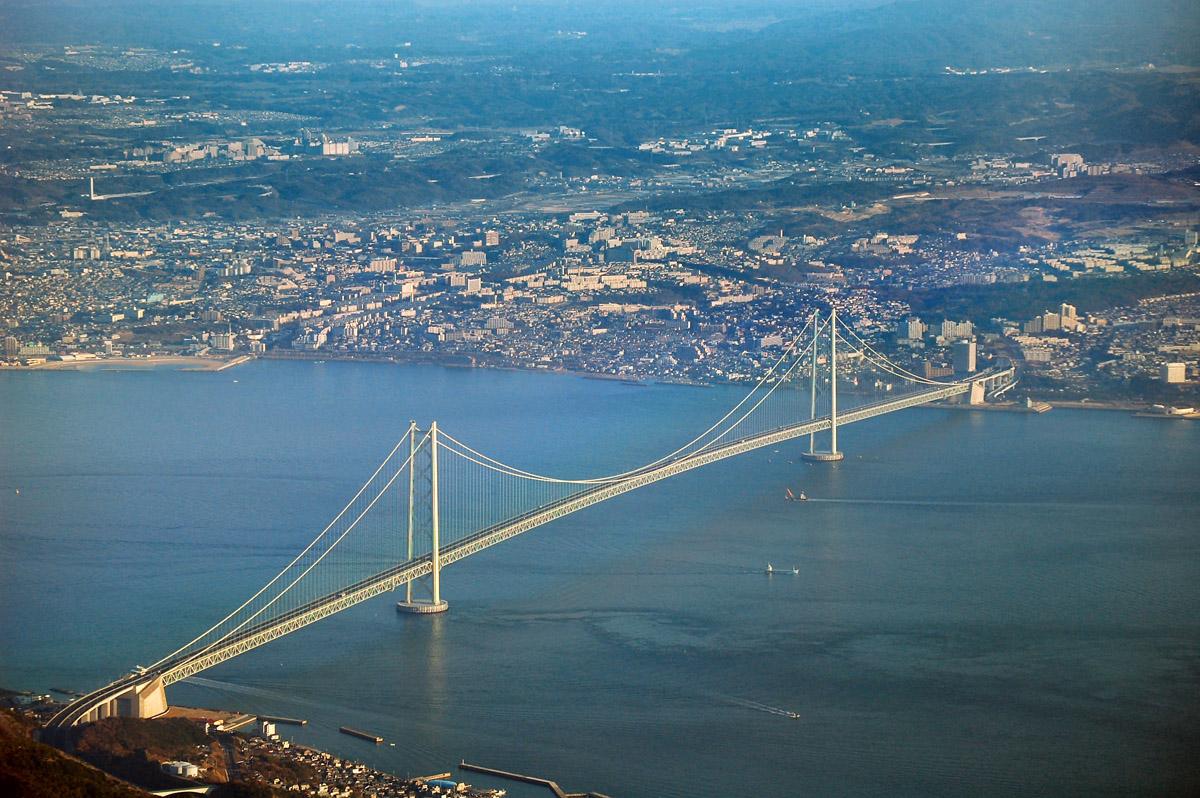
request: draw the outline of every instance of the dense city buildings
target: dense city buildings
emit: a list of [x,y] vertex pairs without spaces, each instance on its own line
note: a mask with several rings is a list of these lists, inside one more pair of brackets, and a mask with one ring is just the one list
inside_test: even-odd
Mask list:
[[[971,368],[970,343],[982,362],[1005,357],[1031,370],[1022,388],[1041,398],[1158,399],[1164,383],[1194,390],[1196,329],[1190,297],[1200,290],[1195,154],[1174,144],[1131,151],[1114,132],[1104,146],[1078,147],[1071,128],[996,141],[984,125],[960,142],[923,142],[908,119],[851,114],[695,127],[646,138],[597,132],[594,125],[569,124],[571,108],[553,106],[534,127],[432,124],[405,117],[340,129],[297,99],[251,110],[243,94],[325,79],[334,64],[312,59],[242,62],[224,53],[126,51],[72,44],[61,52],[35,48],[10,51],[3,80],[0,140],[53,142],[83,128],[111,131],[114,142],[83,136],[77,144],[15,149],[0,171],[12,187],[0,212],[0,311],[7,367],[34,367],[106,358],[168,356],[363,358],[582,371],[623,377],[705,382],[748,380],[768,354],[791,340],[816,308],[835,307],[867,338],[922,369]],[[436,84],[478,74],[472,61],[421,57],[405,53],[356,64],[375,79],[405,83],[418,73]],[[41,74],[56,64],[92,71],[91,91],[52,90]],[[221,87],[233,105],[170,90],[183,76]],[[1015,80],[1011,72],[950,69],[937,81]],[[1184,382],[1158,379],[1167,362],[1184,362]],[[136,76],[144,91],[118,88]],[[328,101],[355,105],[354,92]]]
[[[882,233],[848,242],[838,235],[779,234],[755,238],[768,220],[760,214],[613,211],[487,215],[468,207],[459,213],[276,222],[185,221],[131,227],[80,220],[14,231],[2,243],[7,258],[0,312],[7,323],[6,363],[31,366],[101,358],[164,355],[232,355],[350,357],[574,370],[629,377],[692,381],[735,381],[750,378],[769,353],[794,338],[815,308],[833,305],[881,347],[973,372],[975,358],[1002,356],[1026,363],[1055,395],[1134,395],[1131,380],[1156,377],[1164,364],[1200,347],[1190,291],[1129,307],[1092,298],[1156,285],[1190,287],[1198,251],[1185,234],[1170,234],[1153,249],[1123,244],[1028,247],[1008,256],[923,236]],[[1066,299],[1028,318],[1016,306],[959,306],[960,318],[932,318],[903,295],[980,291],[968,276],[1000,274],[1021,293]],[[1064,271],[1077,263],[1115,266],[1065,279]],[[1145,332],[1133,353],[1123,347],[1132,323]],[[1073,302],[1086,302],[1097,310],[1082,314]],[[1142,276],[1150,263],[1163,278]]]

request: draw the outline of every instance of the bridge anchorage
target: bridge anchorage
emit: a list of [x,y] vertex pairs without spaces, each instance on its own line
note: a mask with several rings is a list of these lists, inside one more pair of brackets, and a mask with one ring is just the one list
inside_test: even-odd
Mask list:
[[[764,362],[761,377],[742,399],[700,434],[654,460],[609,475],[573,477],[552,476],[514,466],[476,450],[433,423],[424,431],[411,421],[406,432],[353,497],[293,559],[227,615],[167,655],[69,703],[49,721],[49,728],[61,728],[114,715],[150,718],[167,710],[166,687],[372,598],[403,589],[398,611],[426,614],[445,611],[440,582],[443,568],[509,539],[600,502],[710,464],[750,452],[808,438],[808,457],[826,462],[840,458],[836,433],[841,426],[940,400],[982,402],[1013,385],[1013,368],[996,368],[956,381],[937,381],[913,373],[887,359],[832,312],[826,318],[817,312],[774,361]],[[817,449],[816,436],[829,432],[829,450]],[[414,584],[428,586],[428,599],[415,597]],[[818,351],[827,340],[827,354]]]

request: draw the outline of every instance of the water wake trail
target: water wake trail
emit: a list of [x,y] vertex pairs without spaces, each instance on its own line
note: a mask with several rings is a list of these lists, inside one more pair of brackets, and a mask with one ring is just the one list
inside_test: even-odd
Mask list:
[[[920,507],[1005,508],[1032,507],[1030,508],[1095,509],[1102,508],[1108,505],[1096,502],[1013,501],[995,500],[977,500],[973,501],[930,499],[879,499],[857,498],[817,498],[809,497],[806,503],[859,505],[887,505]],[[1127,502],[1120,506],[1128,506]]]
[[252,696],[271,700],[277,702],[283,702],[323,709],[329,709],[336,706],[306,699],[293,693],[211,679],[199,676],[190,676],[183,683],[206,688],[222,692]]
[[718,694],[716,697],[725,702],[748,709],[787,718],[794,719],[799,717],[798,713],[781,708],[746,699],[725,695]]

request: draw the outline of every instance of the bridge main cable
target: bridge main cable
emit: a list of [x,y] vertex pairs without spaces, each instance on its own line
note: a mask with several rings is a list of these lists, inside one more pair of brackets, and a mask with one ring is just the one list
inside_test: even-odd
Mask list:
[[[278,582],[317,545],[363,494],[410,436],[407,435],[399,440],[380,464],[350,500],[312,541],[268,582],[239,606],[195,638],[159,660],[148,668],[152,671],[202,640],[238,614]],[[366,514],[379,500],[406,468],[410,468],[416,452],[430,439],[428,431],[422,441],[412,449],[404,462],[364,509],[323,553],[298,576],[265,605],[235,627],[193,653],[198,656],[209,649],[219,646],[276,603],[302,579],[306,576],[353,530]],[[415,430],[415,423],[410,423],[409,435]]]
[[[802,351],[792,354],[805,332],[799,334],[763,377],[735,406],[698,436],[675,450],[654,460],[629,470],[605,476],[586,478],[561,478],[531,472],[503,462],[474,449],[443,430],[439,434],[440,439],[447,439],[454,446],[442,445],[447,450],[482,467],[508,475],[533,481],[559,484],[600,485],[620,482],[678,458],[723,424],[760,390],[784,362],[790,357],[796,358],[785,372],[779,376],[769,390],[748,410],[719,433],[691,453],[698,453],[715,444],[727,435],[740,423],[752,415],[796,369],[802,363],[802,359],[814,348],[819,336],[830,323],[828,317],[820,327],[816,326],[817,317],[815,313],[810,325],[814,328],[813,338]],[[457,451],[452,447],[457,446],[463,451]]]
[[[965,380],[946,382],[934,380],[911,372],[896,364],[869,344],[855,331],[847,324],[840,322],[839,326],[855,338],[858,343],[860,354],[882,370],[900,378],[905,379],[932,386],[941,386],[968,384],[971,380]],[[847,345],[854,345],[846,337],[839,335]],[[866,352],[871,352],[875,356],[871,358],[867,357]]]
[[[758,409],[791,374],[810,350],[815,354],[816,342],[831,323],[836,325],[832,332],[837,336],[839,327],[844,327],[856,340],[865,358],[893,375],[929,385],[942,386],[949,383],[935,382],[903,370],[875,350],[843,322],[839,325],[832,314],[818,327],[819,314],[814,313],[813,317],[752,389],[729,411],[699,435],[675,450],[657,459],[626,471],[605,476],[580,479],[566,479],[539,474],[512,466],[482,453],[445,432],[440,433],[447,442],[438,441],[436,445],[473,463],[509,476],[540,482],[586,486],[612,484],[639,475],[678,458],[686,457],[692,448],[700,444],[691,454],[696,454],[718,443]],[[406,468],[411,469],[416,450],[424,446],[431,436],[427,433],[418,446],[411,446],[416,424],[409,424],[410,454],[405,462],[358,516],[315,560],[269,601],[235,626],[194,653],[199,654],[217,647],[260,617],[317,567],[354,528]],[[197,643],[235,617],[276,584],[320,542],[363,494],[404,443],[402,437],[355,495],[323,530],[287,565],[266,584],[234,610],[193,640],[162,658],[151,667],[162,665]],[[784,373],[775,379],[769,390],[751,407],[714,436],[705,440],[759,392],[775,376],[779,369],[790,357],[795,359]],[[797,354],[795,349],[810,329],[812,336],[807,347]],[[866,351],[875,356],[867,358]]]
[[[332,589],[317,585],[325,594],[300,594],[298,604],[263,617],[331,554],[372,510],[407,469],[411,484],[415,453],[433,445],[502,474],[524,480],[580,486],[584,489],[477,527],[441,550],[445,566],[497,543],[595,503],[712,462],[831,427],[832,418],[780,419],[778,403],[755,421],[772,425],[762,429],[751,425],[738,429],[786,382],[831,322],[820,325],[815,314],[811,324],[801,331],[749,393],[705,431],[671,453],[639,467],[617,474],[578,480],[564,480],[518,469],[482,454],[440,431],[446,441],[431,442],[429,432],[415,445],[415,424],[410,424],[408,434],[397,443],[355,495],[301,553],[240,606],[197,637],[154,664],[140,676],[128,676],[78,701],[55,718],[71,724],[86,715],[88,701],[108,700],[120,690],[156,675],[167,685],[286,634],[430,572],[432,555],[418,556],[358,579],[344,570],[333,574],[341,579]],[[913,375],[880,354],[847,325],[848,334],[858,340],[863,358],[891,374],[927,386],[922,390],[860,406],[840,416],[840,423],[849,423],[966,392],[973,380],[944,383]],[[210,643],[188,650],[232,620],[284,579],[325,540],[329,545],[269,601]],[[366,494],[405,443],[409,443],[409,455],[344,530],[329,543],[328,536]],[[796,350],[808,329],[814,331],[812,342],[797,355]],[[773,380],[765,394],[759,394]],[[736,431],[736,438],[724,440]]]

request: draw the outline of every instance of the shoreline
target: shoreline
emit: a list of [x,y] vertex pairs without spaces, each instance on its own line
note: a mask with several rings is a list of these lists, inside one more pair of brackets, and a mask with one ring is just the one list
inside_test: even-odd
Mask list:
[[[493,787],[469,785],[454,773],[462,768],[448,767],[444,773],[421,776],[402,775],[395,769],[366,764],[358,751],[335,744],[318,746],[312,743],[298,742],[276,732],[267,735],[256,725],[261,722],[302,726],[309,721],[274,717],[244,710],[171,704],[163,714],[139,720],[146,724],[182,719],[198,725],[203,724],[205,737],[218,742],[224,739],[236,741],[220,744],[228,757],[237,759],[237,775],[227,768],[214,773],[211,759],[199,763],[204,777],[188,779],[190,784],[213,786],[234,781],[249,784],[270,784],[267,780],[273,771],[254,764],[264,754],[270,759],[315,768],[318,780],[357,794],[369,794],[366,789],[373,789],[380,797],[398,798],[415,795],[425,798],[437,797],[446,786],[441,780],[450,780],[456,784],[455,794],[468,798],[497,798],[505,792]],[[378,745],[384,742],[384,738],[341,726],[339,731]],[[319,794],[311,789],[299,789],[299,779],[288,785],[274,785],[305,796]],[[95,768],[115,778],[121,778],[94,763]],[[158,726],[150,725],[145,727],[153,732]],[[143,790],[148,788],[134,784],[135,788]]]
[[220,358],[190,355],[154,355],[142,357],[119,356],[76,360],[49,360],[28,365],[6,365],[0,368],[0,374],[6,371],[19,372],[38,371],[67,372],[94,371],[135,371],[157,368],[171,368],[181,371],[204,372],[218,372],[241,365],[254,359],[253,355],[246,354],[230,358]]
[[1089,410],[1139,412],[1147,411],[1152,407],[1152,403],[1114,400],[1096,400],[1084,399],[1082,400],[1049,400],[1045,402],[1055,408]]
[[[369,363],[427,366],[458,369],[475,369],[569,376],[592,380],[623,383],[633,386],[665,385],[698,387],[747,386],[751,383],[716,380],[708,381],[652,375],[628,375],[560,368],[543,368],[506,364],[480,363],[467,358],[439,358],[410,354],[382,355],[300,351],[283,349],[255,355],[243,354],[228,358],[192,355],[154,355],[143,357],[124,356],[64,361],[46,361],[30,365],[0,364],[0,372],[55,371],[134,371],[156,368],[172,368],[179,371],[202,372],[220,372],[256,360]],[[1152,410],[1153,403],[1127,400],[1093,400],[1085,397],[1077,399],[1054,399],[1038,400],[1054,408],[1097,411],[1115,411],[1157,416]],[[997,404],[973,405],[934,403],[926,407],[987,412],[1031,413],[1020,403],[1006,402]]]
[[[684,378],[674,378],[655,375],[622,375],[565,368],[538,368],[518,365],[485,363],[417,356],[409,357],[402,355],[359,355],[281,350],[271,350],[257,357],[266,360],[376,363],[398,365],[416,365],[460,369],[476,369],[570,376],[599,381],[609,381],[641,386],[660,385],[702,387],[752,386],[751,382],[738,382],[723,380],[706,381]],[[1054,408],[1135,412],[1148,412],[1152,406],[1152,402],[1125,400],[1095,400],[1084,397],[1077,399],[1034,399]],[[967,405],[940,403],[925,405],[931,407],[992,412],[1030,412],[1021,403],[1007,402],[985,405]]]
[[623,375],[564,368],[543,368],[506,364],[467,362],[462,359],[443,359],[419,356],[391,355],[357,355],[285,350],[271,350],[256,357],[263,360],[327,362],[375,363],[404,366],[409,365],[469,370],[473,369],[580,377],[585,379],[620,382],[642,386],[654,384],[708,387],[750,385],[745,382],[719,381],[705,381],[649,375]]
[[[1147,403],[1125,402],[1099,402],[1072,400],[1047,401],[1042,402],[1051,408],[1146,413],[1152,405]],[[1021,414],[1040,415],[1038,411],[1032,410],[1019,403],[1013,402],[976,405],[934,402],[920,407],[966,411],[991,412],[1008,412]]]

